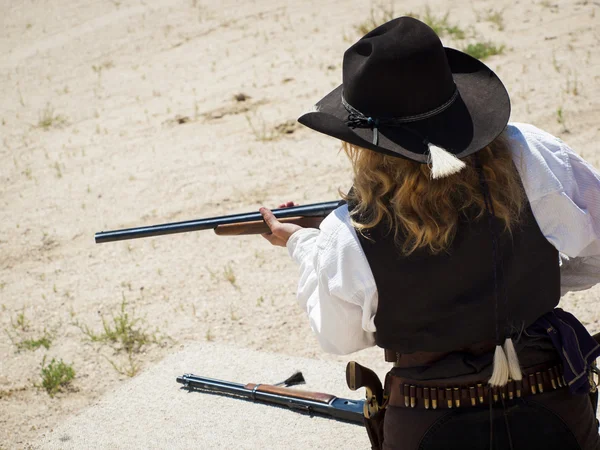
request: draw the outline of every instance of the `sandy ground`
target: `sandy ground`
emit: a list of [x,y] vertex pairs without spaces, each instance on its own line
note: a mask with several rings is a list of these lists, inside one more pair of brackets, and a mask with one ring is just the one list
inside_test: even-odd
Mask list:
[[[283,249],[273,248],[258,237],[223,238],[204,232],[100,245],[93,244],[93,232],[255,210],[260,204],[275,205],[284,199],[305,203],[336,199],[338,188],[347,189],[350,183],[347,160],[337,153],[338,142],[294,125],[295,118],[341,81],[341,54],[359,35],[356,28],[368,18],[373,4],[360,0],[213,2],[203,0],[109,1],[91,0],[3,1],[0,6],[0,137],[0,225],[0,448],[20,448],[129,378],[125,373],[148,367],[186,342],[210,340],[245,348],[340,361],[349,359],[322,353],[294,299],[296,269]],[[600,3],[591,1],[431,1],[431,13],[466,30],[469,42],[488,41],[505,46],[504,53],[487,60],[505,82],[513,100],[512,121],[531,122],[559,136],[598,167],[600,127]],[[118,314],[124,299],[126,313],[139,319],[135,326],[154,338],[130,359],[113,345],[90,341],[82,329],[102,334],[102,320]],[[43,357],[72,363],[76,376],[70,389],[52,398],[38,387]],[[562,306],[576,313],[591,331],[599,331],[599,288],[566,296]],[[395,14],[426,13],[421,1],[394,2]],[[48,349],[20,350],[17,344],[45,335],[52,341]],[[380,351],[368,350],[352,356],[365,364],[382,365]],[[446,45],[462,47],[465,41],[444,38]]]

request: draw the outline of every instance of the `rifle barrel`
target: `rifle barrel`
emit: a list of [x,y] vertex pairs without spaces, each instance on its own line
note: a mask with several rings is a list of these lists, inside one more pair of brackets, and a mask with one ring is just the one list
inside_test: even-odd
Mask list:
[[[258,212],[253,212],[202,219],[140,227],[108,231],[99,232],[95,234],[95,243],[101,243],[141,238],[162,235],[213,229],[221,225],[225,225],[262,220],[262,215]],[[304,217],[319,217],[327,215],[338,207],[340,201],[332,201],[272,210],[276,218],[283,218],[303,216]]]

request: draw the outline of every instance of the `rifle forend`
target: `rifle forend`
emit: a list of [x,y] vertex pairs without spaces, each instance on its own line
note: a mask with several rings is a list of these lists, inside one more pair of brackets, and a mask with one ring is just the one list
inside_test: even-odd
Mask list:
[[[148,226],[101,232],[95,234],[95,242],[100,243],[179,233],[212,229],[218,234],[223,235],[257,234],[267,232],[268,228],[264,222],[259,212],[253,212],[202,219]],[[276,218],[304,226],[313,226],[318,223],[317,218],[326,216],[339,206],[339,201],[332,201],[272,210]],[[245,224],[242,228],[241,224]]]

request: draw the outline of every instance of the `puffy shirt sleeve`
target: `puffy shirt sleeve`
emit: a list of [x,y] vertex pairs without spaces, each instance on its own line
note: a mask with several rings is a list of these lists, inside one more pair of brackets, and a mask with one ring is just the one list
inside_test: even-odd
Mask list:
[[348,354],[375,345],[375,331],[374,318],[377,307],[377,291],[372,273],[350,221],[347,205],[338,208],[323,221],[319,229],[306,228],[295,232],[288,241],[287,246],[290,256],[300,265],[300,277],[298,285],[297,299],[301,307],[307,311],[311,328],[315,333],[322,348],[329,353],[340,354]]
[[569,291],[586,289],[600,282],[600,173],[559,139],[531,125],[513,124],[508,128],[513,158],[520,175],[535,218],[545,236],[561,254],[561,282],[563,294]]

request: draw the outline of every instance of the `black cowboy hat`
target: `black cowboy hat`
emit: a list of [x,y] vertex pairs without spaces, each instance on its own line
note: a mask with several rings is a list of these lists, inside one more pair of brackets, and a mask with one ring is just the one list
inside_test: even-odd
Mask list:
[[465,157],[483,148],[492,141],[505,129],[510,113],[510,101],[507,91],[496,74],[480,61],[460,51],[444,47],[436,34],[429,26],[411,17],[400,17],[382,25],[367,34],[345,52],[343,62],[343,84],[328,94],[316,104],[314,110],[301,116],[299,122],[315,130],[355,145],[389,155],[406,158],[423,163],[431,162],[434,148],[452,159]]

